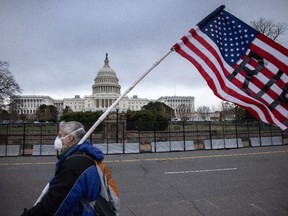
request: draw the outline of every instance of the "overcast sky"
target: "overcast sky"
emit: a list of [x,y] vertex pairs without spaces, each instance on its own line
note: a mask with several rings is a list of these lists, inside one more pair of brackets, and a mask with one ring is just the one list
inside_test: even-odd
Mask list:
[[[117,73],[122,94],[149,68],[160,58],[189,30],[216,8],[222,4],[226,5],[226,10],[249,24],[261,17],[283,23],[288,22],[288,0],[282,0],[170,0],[85,0],[81,1],[77,0],[1,0],[0,7],[0,60],[9,62],[9,68],[22,89],[22,94],[48,95],[55,99],[71,98],[79,94],[82,98],[86,95],[92,95],[92,86],[98,72],[104,65],[105,53],[109,54],[110,67]],[[161,96],[195,96],[195,107],[203,106],[218,109],[220,101],[213,93],[194,66],[175,52],[173,52],[128,94],[129,98],[135,94],[142,98],[157,99]],[[288,31],[286,34],[279,38],[283,46],[288,47]]]

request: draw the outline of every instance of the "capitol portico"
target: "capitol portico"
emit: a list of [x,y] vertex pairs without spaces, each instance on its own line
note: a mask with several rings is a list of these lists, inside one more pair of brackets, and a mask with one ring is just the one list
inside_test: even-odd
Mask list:
[[[49,96],[29,95],[23,95],[17,96],[17,100],[18,104],[17,111],[20,114],[35,115],[38,108],[41,104],[54,105],[57,109],[60,114],[62,113],[64,108],[69,107],[72,111],[76,112],[91,111],[105,111],[118,99],[121,94],[121,85],[119,84],[119,80],[114,70],[110,67],[109,62],[108,55],[107,53],[104,62],[104,66],[98,72],[94,80],[94,84],[92,86],[92,95],[85,96],[81,99],[80,95],[75,95],[74,98],[65,98],[62,100],[55,100]],[[117,108],[123,112],[127,111],[128,109],[133,110],[140,110],[144,105],[148,104],[151,100],[144,98],[140,98],[139,99],[137,95],[133,95],[130,99],[127,95],[121,100],[117,106]],[[194,113],[194,97],[185,97],[185,101],[191,104],[189,106]],[[183,97],[175,96],[171,96],[168,98],[175,97],[174,103],[172,108],[175,109],[175,105],[176,107],[175,101],[179,101],[179,103],[183,103]],[[161,102],[166,102],[169,100],[163,100],[163,97],[159,98]],[[177,100],[177,98],[181,98],[181,100]],[[171,106],[169,103],[166,105]]]

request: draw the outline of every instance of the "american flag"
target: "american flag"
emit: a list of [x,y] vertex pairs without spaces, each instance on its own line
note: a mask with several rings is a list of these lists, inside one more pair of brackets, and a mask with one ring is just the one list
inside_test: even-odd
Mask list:
[[187,35],[183,36],[180,41],[173,46],[174,50],[193,64],[204,78],[216,96],[224,100],[232,102],[246,109],[263,122],[272,124],[277,126],[284,130],[288,128],[288,50],[257,31],[234,16],[224,10],[224,6],[221,6],[199,23],[197,24],[196,28],[190,30]]

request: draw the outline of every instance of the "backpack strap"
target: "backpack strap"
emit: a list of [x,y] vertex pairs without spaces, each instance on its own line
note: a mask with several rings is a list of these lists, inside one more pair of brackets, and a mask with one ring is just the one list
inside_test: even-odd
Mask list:
[[90,155],[86,153],[81,151],[78,151],[74,153],[67,157],[66,160],[71,157],[82,156],[88,158],[94,162],[101,163],[101,161],[96,160],[98,159],[93,159]]

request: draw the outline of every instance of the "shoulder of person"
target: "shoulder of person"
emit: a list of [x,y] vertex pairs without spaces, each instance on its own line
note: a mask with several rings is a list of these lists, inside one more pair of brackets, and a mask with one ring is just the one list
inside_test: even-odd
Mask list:
[[74,164],[76,163],[78,165],[82,164],[85,165],[93,165],[95,164],[94,161],[90,156],[83,152],[78,151],[74,153],[67,157],[66,161],[64,161],[68,164]]

